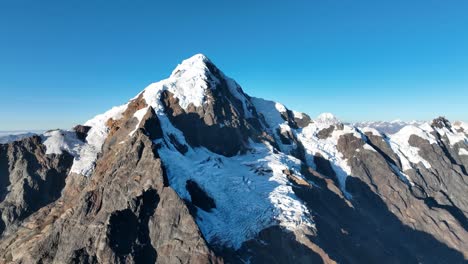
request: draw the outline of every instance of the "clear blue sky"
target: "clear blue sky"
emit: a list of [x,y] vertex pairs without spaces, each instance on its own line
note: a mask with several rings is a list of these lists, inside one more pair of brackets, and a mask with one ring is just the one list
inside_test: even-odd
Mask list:
[[365,0],[249,1],[145,1],[131,0],[96,1],[2,0],[0,6],[0,130],[27,129],[67,128],[128,100],[150,83],[165,78],[180,61],[196,53],[204,53],[228,75],[236,79],[249,95],[281,101],[290,108],[316,115],[322,112],[332,112],[344,121],[404,119],[429,119],[438,115],[445,115],[451,119],[468,120],[468,1],[432,0]]

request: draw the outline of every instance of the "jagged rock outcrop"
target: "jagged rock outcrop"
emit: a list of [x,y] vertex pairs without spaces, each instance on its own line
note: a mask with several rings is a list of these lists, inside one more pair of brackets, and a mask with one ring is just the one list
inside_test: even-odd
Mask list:
[[[88,180],[81,175],[71,174],[60,199],[40,210],[30,217],[10,236],[5,237],[0,244],[3,261],[22,263],[205,263],[211,263],[219,261],[209,249],[183,200],[169,186],[155,145],[150,138],[155,138],[160,128],[153,126],[159,122],[153,111],[149,110],[140,127],[131,138],[121,136],[125,129],[127,134],[134,129],[128,124],[135,122],[124,118],[119,121],[119,133],[112,133],[106,141],[103,154],[99,160],[94,174]],[[137,111],[134,109],[128,108],[128,111]]]
[[85,141],[88,135],[88,133],[91,128],[92,127],[80,125],[78,125],[73,128],[77,136],[77,138],[83,141]]
[[16,225],[41,208],[53,202],[59,198],[62,190],[65,185],[65,181],[71,165],[73,161],[73,157],[67,153],[60,155],[46,155],[46,149],[39,136],[33,136],[24,139],[0,146],[0,235],[10,232]]
[[[428,263],[432,262],[439,263],[443,262],[454,263],[463,262],[462,257],[450,248],[456,248],[463,252],[465,247],[464,240],[456,235],[466,236],[466,229],[446,210],[435,210],[427,201],[428,197],[420,197],[419,190],[431,190],[426,186],[422,188],[418,185],[421,181],[413,180],[409,184],[406,179],[402,179],[401,172],[395,169],[396,165],[390,157],[381,154],[384,150],[372,150],[363,148],[365,141],[348,134],[341,137],[338,142],[338,147],[348,160],[352,171],[351,176],[346,179],[346,188],[352,196],[353,205],[359,210],[365,211],[366,219],[366,231],[373,227],[375,234],[374,241],[384,240],[378,244],[386,245],[380,250],[383,252],[396,250],[391,254],[397,262],[417,262]],[[386,247],[387,241],[399,241],[397,246]],[[450,193],[458,193],[452,185]],[[427,251],[438,252],[433,255],[427,255]],[[458,197],[464,197],[459,192]],[[425,175],[423,180],[429,178]],[[442,240],[448,247],[442,244]],[[374,253],[379,251],[374,249]],[[373,256],[373,258],[383,256]]]
[[432,122],[405,125],[397,132],[388,135],[371,128],[345,125],[328,112],[313,120],[305,114],[292,111],[281,104],[247,96],[236,82],[227,77],[204,55],[196,55],[179,65],[168,79],[152,84],[126,104],[112,109],[69,131],[57,130],[0,146],[0,263],[322,263],[465,263],[468,259],[468,197],[468,142],[465,123],[438,118]]
[[[205,102],[200,107],[190,103],[185,109],[180,106],[178,98],[168,90],[162,92],[161,101],[164,107],[165,112],[175,127],[183,132],[186,139],[190,145],[195,147],[202,146],[207,148],[215,153],[221,154],[227,156],[232,156],[241,152],[245,152],[248,147],[248,140],[260,138],[262,133],[262,127],[254,107],[250,101],[248,96],[245,95],[237,84],[223,75],[220,71],[212,62],[205,58],[200,58],[205,65],[204,74],[206,76],[206,88],[204,92]],[[177,71],[173,74],[182,74]],[[244,101],[237,97],[242,96]]]

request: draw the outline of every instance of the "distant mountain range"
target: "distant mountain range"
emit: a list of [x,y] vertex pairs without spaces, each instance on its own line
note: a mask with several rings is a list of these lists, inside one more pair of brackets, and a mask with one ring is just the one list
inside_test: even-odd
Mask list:
[[375,121],[359,122],[351,124],[357,127],[363,128],[367,127],[374,128],[382,133],[391,134],[397,133],[399,131],[404,127],[410,125],[419,126],[426,122],[424,121],[406,121],[396,120],[392,121]]
[[[352,123],[348,123],[344,122],[344,124],[354,126],[360,128],[373,128],[382,133],[389,134],[394,134],[401,130],[404,126],[413,125],[418,126],[423,124],[428,121],[409,121],[395,120],[393,121],[367,121]],[[21,131],[0,131],[0,143],[3,144],[21,139],[27,137],[38,134],[42,134],[46,130],[23,130]],[[336,120],[338,120],[333,114],[329,113],[325,113],[318,116],[316,120],[322,120],[327,117]]]
[[[406,126],[411,125],[421,125],[426,121],[407,121],[395,120],[393,121],[368,121],[352,123],[345,123],[345,124],[358,127],[359,128],[373,128],[382,133],[389,134],[393,134],[397,132]],[[0,144],[4,144],[10,142],[19,140],[26,137],[30,137],[30,136],[44,133],[44,130],[23,130],[21,131],[0,131]],[[329,113],[324,113],[317,117],[318,120],[326,118],[331,116],[332,119],[338,120],[333,114]]]
[[15,141],[28,137],[38,134],[40,134],[44,132],[43,130],[31,130],[29,131],[0,131],[0,144],[4,144],[10,142]]
[[345,124],[328,112],[316,118],[291,110],[279,103],[249,96],[205,56],[198,54],[182,62],[167,79],[151,84],[129,101],[69,130],[53,130],[0,145],[0,263],[364,263],[466,263],[468,259],[468,171],[468,123],[451,122],[442,117],[426,122],[373,122]]

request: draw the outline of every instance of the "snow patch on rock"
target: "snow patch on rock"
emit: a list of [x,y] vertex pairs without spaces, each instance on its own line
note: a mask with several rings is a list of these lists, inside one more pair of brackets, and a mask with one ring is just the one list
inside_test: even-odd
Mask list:
[[445,127],[441,128],[435,128],[435,132],[436,131],[442,136],[446,136],[448,140],[450,145],[453,146],[460,142],[466,142],[468,143],[466,135],[462,132],[458,132],[455,130],[450,131],[450,130]]
[[372,151],[377,152],[372,146],[366,143],[366,144],[363,145],[363,149],[369,150]]
[[382,136],[382,135],[377,129],[370,127],[362,127],[358,129],[362,131],[360,132],[366,133],[370,133],[375,136]]
[[431,168],[430,163],[424,159],[419,155],[419,148],[411,146],[408,141],[413,134],[427,141],[431,144],[437,144],[436,139],[428,132],[433,129],[426,122],[426,125],[422,125],[418,127],[413,125],[409,125],[403,128],[395,134],[389,136],[390,141],[387,141],[392,149],[399,157],[401,161],[403,171],[405,171],[413,168],[411,163],[415,164],[422,163],[427,169]]
[[106,125],[106,122],[111,118],[115,120],[122,118],[122,114],[127,108],[127,104],[125,104],[111,109],[103,114],[97,116],[90,120],[85,123],[86,126],[90,126],[91,128],[86,138],[86,144],[83,145],[79,152],[75,157],[71,170],[72,173],[80,174],[86,176],[90,176],[94,171],[96,160],[99,153],[101,153],[102,147],[108,135],[109,129]]
[[64,151],[76,157],[81,147],[85,144],[80,140],[78,139],[75,132],[73,131],[55,130],[51,130],[53,131],[48,131],[44,133],[41,137],[42,137],[43,144],[46,148],[46,154],[50,155],[51,154],[59,154],[57,155],[63,154]]
[[275,109],[281,113],[285,113],[287,112],[287,108],[284,105],[277,102],[275,104]]
[[463,148],[460,148],[459,151],[459,155],[461,155],[468,156],[468,150]]
[[266,100],[259,98],[252,97],[251,100],[255,107],[258,113],[262,115],[264,118],[268,126],[273,129],[282,124],[286,123],[286,121],[282,118],[280,109],[281,110],[286,111],[284,106],[275,102]]
[[149,107],[146,107],[139,110],[134,113],[134,117],[138,119],[138,123],[133,131],[131,131],[129,135],[132,136],[138,129],[140,125],[143,118],[148,111]]
[[275,130],[280,128],[280,131],[291,131],[302,144],[306,152],[306,159],[309,166],[315,167],[313,159],[315,155],[320,154],[329,161],[337,176],[343,193],[350,197],[350,194],[346,192],[345,187],[346,176],[351,175],[351,170],[346,160],[336,147],[339,137],[345,134],[351,133],[356,137],[361,138],[361,134],[355,129],[349,126],[343,126],[343,129],[335,129],[330,137],[325,139],[319,139],[316,134],[323,129],[328,128],[332,125],[337,125],[342,123],[333,115],[329,113],[322,114],[313,122],[304,128],[295,130],[291,128],[288,124],[281,116],[281,111],[285,111],[286,107],[281,104],[274,102],[256,98],[252,98],[252,101],[259,113],[264,116],[265,120],[270,128],[272,135],[274,135],[278,144],[283,152],[291,150],[292,146],[284,146],[277,137]]
[[347,134],[352,134],[354,137],[361,138],[361,135],[355,128],[345,125],[342,130],[334,129],[330,137],[323,139],[317,138],[317,133],[324,128],[328,128],[330,123],[328,121],[324,122],[315,122],[310,124],[306,127],[298,134],[298,138],[303,145],[308,155],[308,162],[312,167],[316,167],[313,160],[314,155],[320,154],[324,158],[329,161],[336,174],[341,189],[345,195],[350,196],[346,191],[345,185],[347,176],[351,175],[351,169],[342,153],[339,152],[337,148],[338,141],[341,136]]

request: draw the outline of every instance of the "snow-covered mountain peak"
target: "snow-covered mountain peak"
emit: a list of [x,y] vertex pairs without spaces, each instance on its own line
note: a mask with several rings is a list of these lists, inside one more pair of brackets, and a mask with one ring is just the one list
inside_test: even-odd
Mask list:
[[326,124],[331,124],[329,125],[341,123],[339,119],[335,117],[332,113],[323,113],[319,115],[318,115],[316,119],[315,120],[316,122]]
[[209,71],[215,67],[205,55],[201,54],[197,54],[181,62],[173,71],[169,78],[149,85],[143,92],[144,97],[147,103],[156,109],[160,108],[159,100],[162,92],[164,91],[168,91],[174,95],[179,101],[180,106],[185,109],[191,104],[197,107],[201,106],[204,102],[206,98],[207,90],[215,86],[215,83],[220,81]]
[[[6,145],[0,143],[0,176],[8,176],[0,184],[0,262],[29,263],[34,260],[47,263],[68,263],[77,260],[99,263],[137,263],[144,259],[150,262],[219,263],[320,262],[319,255],[324,263],[345,262],[353,263],[363,259],[371,263],[404,263],[408,262],[435,263],[466,263],[460,257],[446,258],[455,251],[467,252],[466,218],[462,213],[468,211],[465,197],[468,190],[465,180],[468,166],[468,124],[461,122],[451,123],[443,117],[424,123],[403,121],[343,123],[331,113],[322,113],[315,120],[280,103],[251,97],[201,53],[181,62],[167,79],[151,84],[129,101],[69,130],[55,130]],[[432,252],[433,256],[424,259],[425,252]]]
[[195,55],[182,61],[173,71],[171,75],[171,78],[175,78],[180,77],[187,74],[192,75],[204,75],[209,71],[208,67],[208,63],[212,65],[212,63],[205,55],[201,54],[197,54]]
[[458,130],[463,131],[466,133],[468,133],[468,123],[460,121],[456,121],[453,123],[453,127]]
[[[146,102],[154,108],[159,109],[160,96],[163,91],[167,91],[180,101],[177,102],[185,111],[191,103],[195,107],[201,107],[207,100],[209,91],[217,90],[220,87],[227,88],[228,92],[243,103],[245,113],[247,113],[248,103],[245,95],[240,87],[235,81],[228,77],[220,70],[203,54],[196,54],[180,63],[174,70],[169,78],[149,85],[143,92]],[[223,93],[225,97],[227,93]]]
[[431,125],[436,128],[440,128],[440,129],[444,128],[451,129],[452,125],[451,122],[444,117],[438,117],[433,120]]

